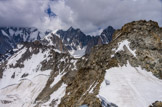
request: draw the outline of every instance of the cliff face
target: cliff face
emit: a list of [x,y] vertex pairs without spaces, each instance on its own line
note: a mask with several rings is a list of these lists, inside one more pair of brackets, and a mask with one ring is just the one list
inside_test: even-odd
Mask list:
[[[1,79],[0,84],[0,105],[11,106],[9,105],[20,106],[32,106],[38,107],[42,106],[59,107],[78,107],[82,106],[95,107],[115,107],[123,105],[135,107],[140,106],[149,106],[154,102],[162,98],[162,80],[159,79],[162,78],[162,30],[155,21],[145,21],[141,20],[141,21],[132,22],[125,25],[119,30],[115,32],[110,43],[94,47],[89,55],[86,55],[80,58],[73,58],[70,54],[59,51],[60,49],[64,49],[67,47],[51,46],[45,43],[48,41],[28,43],[21,45],[17,50],[7,61],[0,63]],[[62,44],[57,35],[54,35],[53,42],[58,44]],[[154,87],[158,91],[151,91]],[[50,41],[49,38],[45,39]],[[24,93],[24,89],[26,89]]]

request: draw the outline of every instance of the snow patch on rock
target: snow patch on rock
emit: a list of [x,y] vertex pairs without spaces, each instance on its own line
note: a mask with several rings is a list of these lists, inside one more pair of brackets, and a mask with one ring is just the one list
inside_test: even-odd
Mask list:
[[131,52],[134,57],[136,57],[136,52],[135,54],[136,50],[134,50],[130,49],[129,44],[131,43],[127,40],[125,40],[123,41],[119,43],[118,42],[118,47],[116,51],[115,52],[115,53],[119,51],[124,50],[124,48],[122,47],[126,46],[130,52]]
[[42,105],[44,107],[50,106],[48,105],[53,101],[55,101],[55,103],[54,107],[58,107],[59,103],[60,105],[61,99],[65,94],[67,85],[63,83],[62,84],[60,88],[59,88],[50,95],[50,97],[49,101]]
[[55,77],[53,82],[50,86],[51,88],[58,83],[61,79],[66,73],[65,71],[64,73],[60,73]]
[[10,37],[9,36],[6,32],[2,30],[2,34],[6,36],[6,37]]

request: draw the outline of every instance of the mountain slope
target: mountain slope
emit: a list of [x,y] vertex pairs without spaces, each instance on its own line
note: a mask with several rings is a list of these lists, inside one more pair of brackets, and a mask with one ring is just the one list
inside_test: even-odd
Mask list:
[[[18,106],[16,107],[25,106],[35,106],[34,101],[37,99],[42,98],[42,91],[46,91],[46,96],[51,97],[49,96],[53,93],[50,93],[57,89],[54,85],[59,85],[56,87],[58,87],[62,84],[66,85],[65,83],[60,81],[62,76],[66,75],[69,76],[76,73],[71,73],[76,70],[75,64],[76,60],[70,57],[69,55],[56,52],[53,49],[53,47],[49,47],[41,45],[39,42],[29,43],[24,44],[22,48],[16,53],[11,57],[10,57],[8,61],[1,65],[1,68],[6,68],[0,71],[0,72],[4,73],[3,74],[0,81],[1,86],[0,87],[0,105],[9,106]],[[45,90],[48,86],[48,91]],[[51,101],[49,101],[50,105]],[[70,70],[69,72],[67,71]]]

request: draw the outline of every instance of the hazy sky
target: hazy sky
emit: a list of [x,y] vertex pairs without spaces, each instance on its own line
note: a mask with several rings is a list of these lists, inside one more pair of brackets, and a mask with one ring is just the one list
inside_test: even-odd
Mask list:
[[[102,28],[100,29],[105,28],[110,25],[114,27],[115,28],[119,28],[125,24],[125,23],[136,20],[144,19],[149,20],[153,20],[158,22],[161,27],[162,25],[162,2],[159,0],[0,0],[0,26],[22,26],[31,27],[29,26],[37,27],[43,29],[53,29],[51,30],[60,29],[66,29],[72,26],[75,28],[80,28],[83,32],[88,33],[92,33],[97,31],[97,29]],[[57,16],[55,17],[49,17],[49,15],[45,12],[49,6],[51,9]]]

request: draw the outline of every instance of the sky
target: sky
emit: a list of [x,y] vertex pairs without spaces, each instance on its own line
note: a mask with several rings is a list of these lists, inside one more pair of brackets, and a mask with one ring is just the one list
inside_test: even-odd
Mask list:
[[105,28],[110,25],[117,29],[121,28],[123,25],[129,22],[139,20],[153,20],[159,23],[160,26],[162,26],[162,0],[0,0],[0,26],[5,26],[28,27],[37,27],[37,28],[46,30],[47,29],[55,30],[57,29],[61,29],[65,30],[72,26],[75,28],[80,28],[84,33],[89,34],[97,34],[100,30]]

